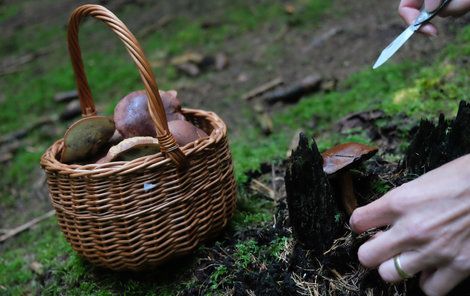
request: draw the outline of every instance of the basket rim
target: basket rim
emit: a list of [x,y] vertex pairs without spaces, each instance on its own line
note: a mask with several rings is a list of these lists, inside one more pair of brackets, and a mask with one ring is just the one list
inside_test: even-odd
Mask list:
[[[73,177],[85,176],[92,177],[105,177],[111,175],[124,175],[138,170],[152,168],[163,165],[169,162],[173,163],[171,159],[166,156],[161,152],[153,155],[144,156],[130,161],[119,161],[100,164],[95,163],[82,165],[78,164],[65,164],[60,162],[57,156],[63,147],[63,137],[49,146],[42,156],[40,163],[43,169],[51,171],[58,171],[62,174],[67,174]],[[207,137],[202,138],[190,143],[180,148],[187,158],[193,154],[206,148],[212,144],[220,142],[227,134],[227,126],[219,116],[215,112],[198,109],[186,108],[182,108],[182,113],[207,121],[213,128],[211,134]]]

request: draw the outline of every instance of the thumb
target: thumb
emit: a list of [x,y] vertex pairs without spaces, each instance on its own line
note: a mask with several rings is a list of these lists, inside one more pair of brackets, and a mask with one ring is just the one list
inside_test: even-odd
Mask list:
[[425,3],[425,9],[427,12],[431,12],[435,10],[439,7],[442,2],[442,0],[426,0]]

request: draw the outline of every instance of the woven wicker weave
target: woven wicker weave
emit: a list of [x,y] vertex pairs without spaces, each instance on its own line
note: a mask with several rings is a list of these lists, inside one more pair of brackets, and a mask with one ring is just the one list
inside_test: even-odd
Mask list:
[[127,162],[113,162],[104,164],[70,165],[62,163],[58,160],[63,148],[63,138],[54,143],[41,158],[41,164],[46,173],[50,199],[56,211],[58,222],[67,240],[80,255],[95,264],[116,270],[137,270],[157,265],[175,256],[191,252],[200,242],[214,235],[224,227],[233,213],[236,201],[236,189],[231,158],[226,136],[226,124],[214,113],[201,110],[182,109],[186,118],[205,131],[209,136],[180,148],[168,130],[165,114],[154,76],[139,44],[133,35],[119,19],[104,7],[97,5],[85,5],[77,8],[71,16],[68,29],[68,46],[74,70],[84,117],[95,115],[95,107],[84,71],[78,40],[78,28],[82,19],[89,15],[106,23],[124,43],[139,71],[149,99],[149,109],[156,127],[162,152]]

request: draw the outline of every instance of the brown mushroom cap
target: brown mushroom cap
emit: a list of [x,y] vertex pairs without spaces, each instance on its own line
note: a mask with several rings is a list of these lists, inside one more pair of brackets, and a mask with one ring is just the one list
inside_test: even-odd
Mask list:
[[355,143],[350,142],[338,145],[322,153],[323,161],[323,170],[327,175],[331,175],[343,170],[347,169],[368,159],[374,155],[378,150],[378,148],[369,146],[363,144]]
[[64,135],[64,147],[61,154],[60,160],[64,163],[70,163],[93,158],[108,144],[115,131],[115,124],[111,118],[102,116],[92,116],[83,118],[71,125]]
[[175,139],[176,143],[180,146],[184,146],[189,143],[195,141],[200,138],[209,136],[202,130],[198,128],[191,123],[187,121],[181,120],[175,120],[168,123],[169,130]]
[[98,160],[97,163],[104,163],[114,161],[129,161],[141,157],[154,154],[160,152],[160,148],[158,140],[156,138],[148,137],[134,137],[132,138],[125,139],[116,145],[110,148],[106,156]]
[[[148,109],[147,99],[147,95],[145,91],[141,90],[142,91],[134,91],[123,98],[116,106],[114,112],[114,120],[116,123],[116,129],[121,133],[124,138],[128,138],[140,136],[147,136],[156,137],[156,130]],[[173,90],[171,91],[160,91],[160,93],[167,118],[167,121],[178,120],[183,120],[185,119],[181,112],[181,104],[176,95],[178,94]]]

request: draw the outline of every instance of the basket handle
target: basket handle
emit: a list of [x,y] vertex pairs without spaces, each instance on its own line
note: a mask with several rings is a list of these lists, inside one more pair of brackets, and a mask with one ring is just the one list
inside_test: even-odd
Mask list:
[[155,78],[151,68],[138,41],[123,22],[117,18],[114,14],[103,6],[90,4],[80,6],[74,10],[69,20],[67,39],[68,48],[71,59],[74,72],[83,115],[84,117],[96,115],[95,107],[91,92],[84,70],[81,52],[78,40],[78,33],[80,22],[89,15],[104,22],[116,33],[125,46],[128,52],[137,66],[147,94],[149,112],[156,127],[157,135],[162,152],[180,167],[186,165],[187,161],[186,157],[177,144],[173,136],[169,131],[166,116]]

